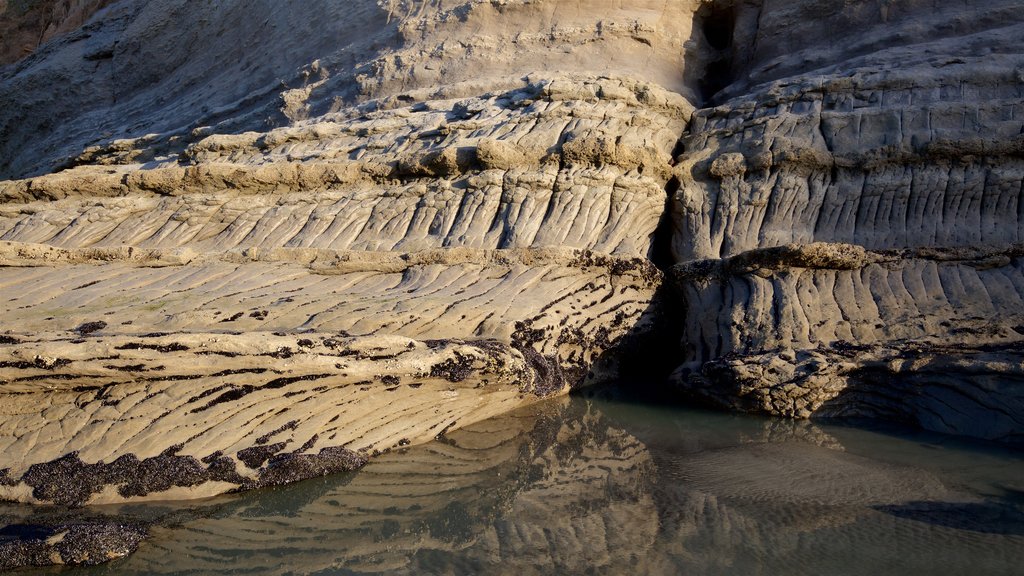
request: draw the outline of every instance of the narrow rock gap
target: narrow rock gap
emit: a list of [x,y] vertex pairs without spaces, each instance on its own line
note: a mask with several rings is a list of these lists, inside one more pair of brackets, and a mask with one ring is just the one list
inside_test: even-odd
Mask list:
[[716,94],[734,82],[733,66],[735,57],[734,34],[737,21],[737,11],[732,3],[715,2],[706,4],[696,13],[695,30],[699,30],[709,51],[698,86],[703,106],[713,105]]
[[673,176],[666,185],[665,207],[660,221],[655,231],[652,241],[652,247],[650,255],[650,259],[655,266],[663,271],[667,271],[675,264],[672,249],[674,231],[671,218],[673,200],[681,184],[677,177]]
[[[619,378],[615,381],[575,391],[574,394],[592,398],[600,398],[659,404],[681,404],[680,399],[673,394],[668,382],[670,376],[677,367],[684,324],[684,308],[675,287],[671,284],[670,271],[675,262],[672,250],[674,231],[672,216],[674,198],[681,185],[679,178],[673,175],[665,185],[665,206],[651,243],[650,262],[664,273],[664,278],[644,315],[653,319],[653,329],[625,338],[615,354],[619,359]],[[671,155],[675,158],[682,153],[682,138]]]

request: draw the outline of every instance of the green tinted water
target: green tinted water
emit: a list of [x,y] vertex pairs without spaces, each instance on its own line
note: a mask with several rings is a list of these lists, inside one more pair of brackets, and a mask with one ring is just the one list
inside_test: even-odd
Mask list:
[[131,513],[163,516],[162,524],[134,556],[101,568],[56,571],[63,574],[640,574],[929,574],[1024,574],[1024,454],[932,436],[782,421],[632,404],[573,399],[556,401],[454,432],[445,440],[383,456],[358,473],[223,499],[183,509],[155,507],[127,509]]

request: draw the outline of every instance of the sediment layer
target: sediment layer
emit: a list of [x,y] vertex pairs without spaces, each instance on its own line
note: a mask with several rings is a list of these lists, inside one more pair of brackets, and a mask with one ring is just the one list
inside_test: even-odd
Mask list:
[[673,206],[675,279],[686,308],[683,343],[685,359],[672,378],[685,395],[723,407],[795,417],[861,416],[903,420],[934,430],[1013,442],[1022,439],[1023,359],[1021,242],[1024,237],[1024,126],[1021,121],[1024,22],[1012,2],[966,2],[937,7],[909,0],[844,5],[815,2],[740,4],[722,13],[733,41],[710,105],[697,111],[681,144]]
[[[649,262],[665,212],[674,145],[693,112],[685,82],[674,78],[690,25],[686,17],[667,21],[647,6],[613,7],[599,17],[587,8],[525,2],[312,2],[286,7],[270,2],[193,6],[187,3],[116,2],[78,33],[56,40],[0,75],[0,98],[9,113],[0,116],[0,200],[0,282],[4,294],[0,373],[3,498],[74,505],[144,499],[193,498],[292,481],[356,467],[389,450],[432,440],[457,428],[617,374],[625,353],[659,325],[662,273]],[[171,30],[192,33],[186,55]],[[696,7],[683,2],[666,10],[681,17]],[[240,69],[214,71],[211,62],[239,62]],[[38,138],[60,123],[60,139]],[[567,51],[549,54],[553,34]],[[643,72],[629,74],[639,57],[648,63]],[[96,70],[80,70],[83,54]],[[597,62],[593,50],[612,56]]]
[[[97,19],[0,71],[0,389],[3,498],[71,504],[210,495],[359,467],[367,458],[616,374],[626,360],[677,365],[672,380],[683,395],[724,407],[800,418],[851,415],[906,420],[933,429],[1018,443],[1022,426],[1024,181],[1022,19],[1017,1],[794,3],[474,1],[228,2],[199,6],[178,2],[112,2]],[[667,294],[655,262],[665,268],[676,295]]]

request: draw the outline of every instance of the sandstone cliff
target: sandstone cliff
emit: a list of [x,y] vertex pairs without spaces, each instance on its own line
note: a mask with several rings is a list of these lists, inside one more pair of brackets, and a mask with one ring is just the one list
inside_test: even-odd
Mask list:
[[[662,274],[649,260],[665,212],[673,149],[692,112],[681,70],[693,5],[579,6],[529,2],[365,2],[221,3],[215,4],[119,2],[77,34],[59,39],[5,72],[0,97],[10,109],[0,122],[6,175],[29,177],[0,183],[4,305],[2,442],[5,498],[75,505],[146,498],[185,498],[271,485],[360,466],[372,457],[616,374],[625,351],[659,329]],[[554,42],[562,49],[540,60]]]
[[788,416],[863,416],[905,420],[936,430],[1018,442],[1024,429],[1024,347],[1024,271],[1021,258],[1024,235],[1024,123],[1020,114],[1024,88],[1024,19],[1019,2],[956,2],[937,5],[909,0],[897,2],[736,4],[727,15],[736,24],[726,72],[711,105],[697,112],[685,138],[673,206],[675,275],[687,303],[684,343],[686,360],[673,378],[687,392],[718,405]]
[[198,3],[115,1],[97,18],[0,71],[0,285],[4,286],[0,343],[0,496],[21,501],[78,504],[146,498],[197,497],[355,468],[374,456],[619,373],[623,362],[678,365],[671,379],[682,393],[720,406],[797,417],[849,415],[900,419],[938,430],[1019,442],[1024,424],[1024,278],[1021,274],[1024,18],[1016,1],[932,3],[909,0],[860,2],[482,0]]

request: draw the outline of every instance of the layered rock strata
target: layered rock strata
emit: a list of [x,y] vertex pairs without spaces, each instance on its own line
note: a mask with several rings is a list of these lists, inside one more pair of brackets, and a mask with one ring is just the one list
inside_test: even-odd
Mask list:
[[[0,497],[19,501],[71,505],[208,496],[359,468],[369,459],[618,373],[622,352],[659,327],[661,272],[649,262],[664,214],[674,146],[694,109],[682,94],[663,87],[669,62],[679,62],[689,23],[654,27],[660,15],[621,7],[599,23],[589,11],[522,2],[365,3],[227,4],[189,8],[183,3],[113,3],[103,17],[5,71],[0,97],[29,123],[4,115],[4,172],[24,177],[0,183],[0,278],[4,316],[0,346]],[[280,41],[255,72],[216,76],[208,63],[188,60],[167,34],[182,27],[179,17],[205,31],[189,49],[229,58],[240,57],[222,25],[267,17],[263,30]],[[590,59],[593,48],[651,59],[647,73],[628,77]],[[83,45],[107,55],[99,61],[125,76],[79,71]],[[489,46],[510,46],[509,57],[484,76],[475,69]],[[34,121],[63,123],[60,142],[24,137]],[[55,72],[69,74],[60,93],[25,90]],[[542,63],[533,58],[550,39],[556,33],[567,52]],[[500,24],[544,17],[536,35]],[[150,77],[155,61],[167,64],[178,84]],[[280,70],[296,77],[256,89],[253,84]],[[282,28],[305,18],[311,39]],[[583,64],[574,75],[554,71],[570,62]],[[50,94],[49,107],[25,94]],[[449,83],[441,86],[434,66],[442,66]],[[118,131],[96,140],[97,126]],[[109,86],[117,95],[96,100]]]
[[624,358],[658,355],[657,322],[673,310],[653,262],[677,264],[670,273],[685,308],[673,382],[685,394],[720,406],[801,418],[836,415],[896,418],[939,430],[1010,441],[1022,438],[1022,232],[1024,28],[1017,1],[934,3],[906,0],[853,3],[529,1],[185,2],[114,2],[98,17],[0,73],[0,280],[4,318],[0,323],[1,485],[5,499],[76,504],[143,498],[197,497],[351,469],[378,454],[615,374]]
[[1016,2],[960,2],[938,6],[909,0],[904,2],[737,4],[716,14],[731,44],[711,106],[698,111],[684,140],[673,209],[675,276],[686,300],[685,361],[673,378],[686,393],[716,405],[794,417],[839,415],[896,418],[937,430],[1019,443],[1024,425],[1024,327],[1022,253],[1024,190],[1024,126],[1021,119],[1024,20]]
[[380,270],[386,262],[371,263],[359,272],[276,263],[184,265],[156,269],[120,264],[103,264],[104,280],[93,284],[97,264],[34,269],[4,287],[17,294],[7,311],[26,330],[4,336],[4,408],[5,496],[15,499],[80,504],[140,497],[203,496],[232,489],[268,485],[359,466],[372,455],[441,435],[453,428],[502,413],[525,402],[560,393],[615,366],[600,355],[637,329],[660,276],[643,261],[595,263],[589,252],[561,260],[527,252],[528,264],[508,253],[495,253],[490,261],[473,252],[471,263],[453,263],[449,253],[421,255],[423,262],[398,262],[395,270]]

